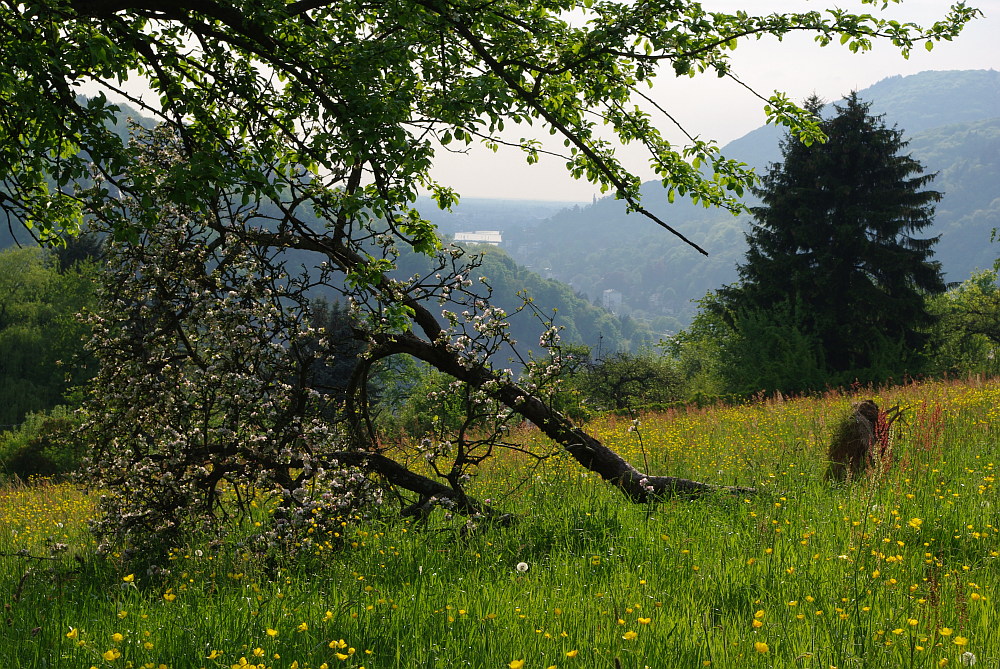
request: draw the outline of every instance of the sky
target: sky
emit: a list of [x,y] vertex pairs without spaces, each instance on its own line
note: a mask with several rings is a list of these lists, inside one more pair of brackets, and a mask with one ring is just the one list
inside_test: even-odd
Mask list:
[[[860,90],[890,76],[913,74],[928,70],[955,70],[988,69],[1000,70],[1000,0],[969,0],[968,4],[980,9],[985,15],[969,25],[954,42],[938,42],[932,52],[917,47],[906,61],[891,44],[879,44],[870,52],[858,55],[835,43],[821,49],[808,35],[798,35],[778,40],[742,41],[732,56],[734,74],[766,97],[778,89],[798,103],[814,93],[824,100],[835,101],[853,90]],[[465,155],[446,154],[438,156],[433,176],[468,198],[493,198],[589,202],[599,189],[587,182],[574,180],[566,172],[563,159],[549,158],[529,167],[515,149],[493,153],[481,147]],[[655,98],[693,135],[715,139],[721,147],[764,124],[763,103],[734,82],[707,74],[692,78],[677,78],[663,73],[653,90]],[[752,0],[741,2],[723,0],[702,0],[706,11],[734,11],[740,8],[759,15],[777,11],[813,11],[835,6],[858,13],[873,13],[926,25],[944,17],[949,3],[944,0],[905,0],[882,11],[854,0]],[[643,170],[648,162],[639,151],[623,150],[622,161],[646,180],[653,175]],[[666,133],[673,142],[681,141],[681,135]]]

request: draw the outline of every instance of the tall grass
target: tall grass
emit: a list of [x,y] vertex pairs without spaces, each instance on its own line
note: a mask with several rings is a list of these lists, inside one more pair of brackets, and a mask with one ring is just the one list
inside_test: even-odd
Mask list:
[[[567,459],[555,456],[539,464],[512,453],[481,471],[477,490],[517,516],[514,528],[465,531],[463,519],[435,515],[426,525],[370,522],[353,530],[345,550],[291,561],[259,560],[232,543],[213,553],[207,546],[189,545],[172,554],[167,574],[129,573],[117,557],[97,558],[83,525],[90,512],[89,499],[67,486],[42,485],[0,492],[0,590],[3,594],[5,624],[0,627],[0,667],[369,667],[634,667],[885,667],[996,666],[1000,660],[1000,638],[994,597],[1000,580],[996,477],[1000,419],[1000,382],[913,384],[873,393],[879,404],[909,407],[894,440],[894,460],[878,480],[833,487],[823,481],[826,440],[855,397],[840,395],[641,416],[638,427],[629,419],[606,417],[590,425],[604,440],[653,472],[759,487],[761,494],[635,506]],[[524,440],[540,438],[526,429]]]

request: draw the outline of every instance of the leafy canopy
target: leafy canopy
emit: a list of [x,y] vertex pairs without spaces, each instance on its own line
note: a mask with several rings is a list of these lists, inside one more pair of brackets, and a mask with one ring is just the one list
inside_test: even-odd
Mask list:
[[[146,219],[156,215],[149,182],[139,176],[118,184],[131,161],[123,138],[109,128],[116,107],[101,95],[88,100],[77,96],[80,85],[94,83],[129,98],[123,83],[129,78],[145,80],[159,98],[156,104],[132,100],[143,111],[181,131],[187,162],[166,178],[174,201],[199,210],[214,188],[241,188],[247,201],[283,199],[282,182],[308,169],[314,187],[297,202],[396,222],[395,232],[420,251],[430,252],[436,244],[433,228],[409,207],[420,190],[430,191],[444,208],[458,196],[429,173],[436,151],[481,141],[494,148],[512,142],[533,162],[545,151],[532,139],[511,140],[504,130],[519,123],[540,125],[563,140],[569,172],[610,190],[641,212],[638,177],[618,160],[604,128],[623,142],[642,142],[669,192],[733,209],[750,176],[740,165],[722,158],[713,143],[694,138],[685,146],[673,146],[658,130],[659,119],[636,106],[653,102],[644,91],[661,69],[682,77],[707,72],[732,78],[730,54],[741,41],[808,30],[822,46],[837,41],[855,51],[866,51],[876,38],[886,38],[907,54],[914,46],[952,39],[979,11],[958,2],[940,22],[926,28],[873,15],[834,10],[759,16],[710,12],[691,0],[602,1],[538,0],[395,0],[390,2],[301,0],[167,1],[153,5],[127,0],[43,0],[0,7],[0,99],[5,110],[0,128],[0,207],[46,237],[77,230],[87,207],[70,186],[97,172],[106,179],[97,194],[108,197],[124,186],[140,199]],[[766,115],[809,141],[822,137],[813,117],[776,92],[766,102]],[[888,1],[862,0],[885,10]],[[703,162],[711,168],[707,177],[698,170]]]

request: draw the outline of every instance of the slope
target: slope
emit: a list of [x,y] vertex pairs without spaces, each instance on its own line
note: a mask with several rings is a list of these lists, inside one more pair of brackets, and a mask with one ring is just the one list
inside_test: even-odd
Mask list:
[[[510,248],[516,261],[547,269],[549,275],[567,282],[596,302],[606,289],[620,292],[626,311],[651,323],[656,331],[675,330],[686,325],[696,308],[695,301],[708,291],[737,279],[736,268],[746,250],[743,235],[750,218],[735,218],[724,211],[706,210],[681,201],[669,205],[657,181],[646,183],[643,190],[647,206],[711,253],[707,260],[638,215],[627,215],[622,204],[608,197],[586,207],[564,210],[543,224],[526,228]],[[910,140],[909,150],[929,171],[938,173],[933,188],[946,194],[937,209],[936,223],[928,235],[942,235],[935,253],[949,281],[962,281],[975,269],[991,266],[999,251],[989,245],[991,229],[1000,227],[1000,71],[929,72],[888,78],[858,93],[873,104],[873,110],[901,128]],[[774,127],[763,127],[723,147],[723,154],[743,161],[760,171],[780,158],[779,141],[783,133]]]

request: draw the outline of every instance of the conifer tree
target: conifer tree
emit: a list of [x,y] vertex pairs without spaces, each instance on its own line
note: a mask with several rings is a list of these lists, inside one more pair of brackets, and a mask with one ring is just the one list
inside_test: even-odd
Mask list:
[[[932,321],[925,304],[925,295],[945,290],[939,263],[931,260],[937,237],[921,238],[916,235],[932,223],[935,204],[942,194],[925,188],[935,176],[923,172],[922,164],[903,152],[907,144],[900,129],[886,126],[883,116],[870,115],[870,105],[852,93],[821,126],[829,141],[809,144],[788,137],[782,144],[783,163],[771,165],[755,193],[763,203],[751,210],[756,222],[748,236],[746,263],[739,268],[741,284],[721,291],[730,313],[754,312],[791,314],[788,326],[812,339],[816,354],[833,381],[876,380],[915,369],[924,340],[921,329]],[[823,103],[814,98],[806,105],[818,115]]]

